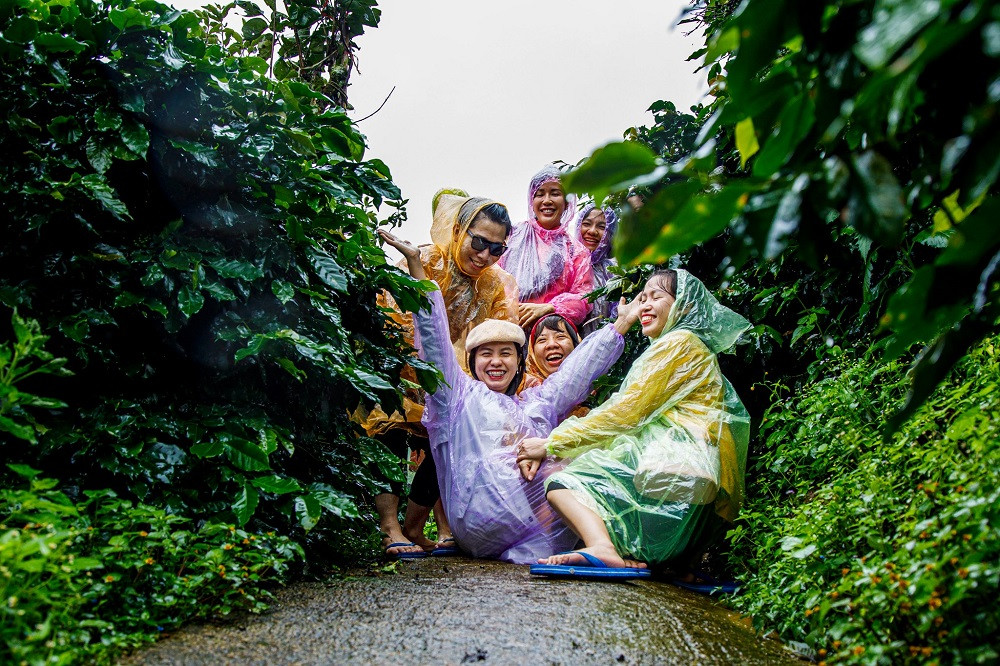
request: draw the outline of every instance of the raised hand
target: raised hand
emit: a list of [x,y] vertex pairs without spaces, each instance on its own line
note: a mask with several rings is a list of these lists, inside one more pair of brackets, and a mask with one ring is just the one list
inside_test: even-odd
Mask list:
[[399,251],[405,258],[410,275],[417,280],[422,280],[426,279],[426,274],[420,260],[420,252],[419,248],[407,241],[400,239],[383,229],[379,229],[378,233],[385,242]]
[[408,241],[397,238],[386,230],[381,229],[377,232],[385,242],[396,249],[407,259],[414,257],[419,258],[420,252],[418,248]]
[[637,294],[629,303],[623,296],[619,302],[617,319],[615,323],[616,329],[623,335],[638,321],[639,317],[640,298],[641,294]]

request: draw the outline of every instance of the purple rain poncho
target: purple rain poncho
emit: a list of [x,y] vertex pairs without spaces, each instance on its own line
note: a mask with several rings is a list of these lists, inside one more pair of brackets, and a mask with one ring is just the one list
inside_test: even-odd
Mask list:
[[575,196],[566,195],[566,206],[558,227],[551,230],[545,229],[537,223],[532,204],[535,193],[545,182],[560,181],[561,173],[555,166],[548,166],[539,171],[530,181],[528,196],[528,220],[514,226],[507,242],[509,249],[500,260],[501,267],[512,275],[517,282],[521,303],[550,303],[556,312],[578,325],[585,320],[591,306],[584,296],[594,288],[589,252],[569,234],[569,226],[575,215]]
[[611,324],[586,339],[565,360],[559,370],[539,385],[512,397],[489,389],[483,382],[472,379],[461,370],[450,343],[449,327],[440,291],[429,294],[431,309],[414,313],[419,356],[440,368],[444,379],[435,392],[427,396],[423,420],[428,432],[444,508],[459,546],[474,557],[493,558],[520,564],[534,563],[538,558],[572,548],[579,539],[547,505],[543,480],[560,466],[550,456],[531,483],[523,479],[516,463],[516,444],[526,437],[544,437],[588,395],[592,382],[609,369],[623,351],[624,339]]
[[[612,242],[618,226],[618,218],[612,207],[602,209],[605,215],[606,225],[605,233],[598,246],[590,255],[593,277],[593,289],[597,289],[607,284],[611,277],[610,266],[618,264],[611,254]],[[610,300],[605,296],[601,296],[593,301],[591,312],[581,327],[583,335],[588,335],[602,326],[607,318],[614,318],[617,314],[617,302]],[[574,222],[572,237],[583,246],[581,227],[583,220],[597,207],[591,203],[584,207]]]

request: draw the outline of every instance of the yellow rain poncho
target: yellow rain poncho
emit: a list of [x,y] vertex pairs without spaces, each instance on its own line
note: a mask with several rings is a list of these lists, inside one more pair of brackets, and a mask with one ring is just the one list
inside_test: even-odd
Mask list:
[[576,498],[601,516],[619,553],[653,564],[670,562],[703,546],[720,522],[715,516],[733,522],[742,503],[750,418],[731,384],[720,372],[716,354],[729,349],[750,325],[746,319],[719,303],[697,278],[678,269],[677,294],[663,331],[634,363],[619,391],[583,418],[569,418],[550,433],[548,448],[550,454],[573,459],[565,469],[547,478],[546,488],[563,487],[573,491]]
[[[458,254],[470,225],[485,207],[496,202],[487,198],[462,196],[441,190],[434,197],[431,233],[432,245],[421,246],[421,261],[428,278],[438,284],[445,302],[452,344],[462,370],[468,373],[465,339],[470,330],[487,319],[499,319],[517,322],[518,293],[514,278],[495,263],[474,277],[463,272]],[[422,392],[408,390],[403,400],[403,413],[386,414],[378,406],[360,420],[370,436],[401,428],[421,437],[426,437],[426,431],[421,423],[423,408]],[[414,342],[412,315],[402,312],[390,295],[381,294],[378,304],[392,308],[391,318],[403,328],[405,338],[411,346]],[[416,381],[408,367],[404,372],[404,378]]]

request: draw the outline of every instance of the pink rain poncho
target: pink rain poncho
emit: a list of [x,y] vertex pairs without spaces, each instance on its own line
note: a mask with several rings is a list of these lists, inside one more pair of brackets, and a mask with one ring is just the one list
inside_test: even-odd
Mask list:
[[[610,266],[618,264],[611,254],[611,247],[618,224],[618,217],[612,208],[608,207],[603,209],[606,223],[605,233],[597,247],[590,254],[590,258],[594,280],[592,288],[597,289],[605,286],[611,277]],[[593,301],[591,311],[586,321],[581,328],[585,336],[603,325],[605,319],[614,318],[617,314],[617,304],[614,300],[610,300],[603,295]],[[597,207],[593,204],[589,204],[581,210],[574,223],[572,237],[583,246],[582,239],[581,225],[584,219]]]
[[589,251],[570,236],[567,229],[575,213],[575,197],[567,195],[565,209],[557,229],[547,230],[538,224],[532,206],[534,194],[543,184],[560,180],[560,172],[555,166],[549,166],[537,173],[531,180],[528,195],[528,220],[515,226],[508,241],[509,249],[499,263],[517,282],[521,303],[550,303],[556,312],[578,325],[584,321],[591,307],[585,297],[594,287]]
[[559,370],[535,388],[527,389],[512,397],[492,390],[465,374],[456,360],[449,336],[449,327],[440,291],[429,294],[431,309],[414,314],[420,357],[441,369],[444,380],[433,394],[427,396],[423,420],[437,469],[441,498],[458,544],[474,557],[494,558],[521,564],[534,563],[538,558],[573,547],[578,539],[550,508],[544,495],[544,477],[559,467],[553,458],[547,460],[533,482],[524,481],[516,463],[516,444],[526,436],[545,437],[589,393],[592,382],[606,372],[623,351],[624,339],[611,324],[588,338],[566,358]]

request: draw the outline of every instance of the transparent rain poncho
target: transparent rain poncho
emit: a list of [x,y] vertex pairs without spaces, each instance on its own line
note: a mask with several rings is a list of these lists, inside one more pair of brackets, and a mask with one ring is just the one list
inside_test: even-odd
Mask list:
[[[463,370],[467,372],[467,356],[464,349],[465,338],[471,329],[487,319],[500,319],[517,322],[518,293],[516,285],[511,275],[495,264],[474,277],[462,272],[458,253],[468,229],[483,208],[496,202],[487,198],[466,196],[458,190],[442,191],[435,194],[431,232],[432,244],[421,246],[421,262],[428,277],[438,284],[445,301],[449,323],[449,334],[456,358]],[[420,422],[423,410],[422,392],[408,389],[403,402],[403,413],[385,414],[378,406],[361,420],[369,436],[400,427],[422,437],[426,434]],[[390,295],[383,293],[377,298],[380,305],[392,308],[390,315],[402,328],[407,342],[414,344],[412,316],[402,312]],[[417,378],[408,368],[403,376],[413,382]]]
[[623,349],[623,338],[611,324],[588,338],[566,358],[559,370],[539,385],[512,397],[496,392],[462,372],[448,341],[448,324],[440,292],[430,293],[431,310],[414,314],[420,357],[438,366],[445,378],[436,391],[427,396],[423,420],[429,436],[444,507],[459,547],[476,557],[494,558],[521,564],[534,563],[538,558],[571,548],[578,539],[548,506],[544,492],[544,477],[561,466],[550,457],[532,482],[524,481],[516,463],[516,444],[526,436],[544,437],[569,411],[587,397],[592,382],[610,368]]
[[[605,215],[606,227],[605,233],[597,247],[590,254],[590,258],[594,280],[593,288],[597,289],[607,284],[611,277],[610,266],[617,265],[616,260],[610,256],[613,239],[618,227],[618,218],[613,208],[607,207],[602,209]],[[617,302],[610,300],[604,296],[600,296],[592,302],[592,308],[582,328],[585,335],[600,327],[607,318],[614,318],[617,314]],[[572,237],[582,245],[582,236],[581,225],[583,220],[597,207],[591,203],[584,207],[576,218],[573,227]]]
[[741,506],[749,432],[749,416],[730,383],[720,372],[716,354],[730,348],[751,324],[741,316],[719,303],[698,279],[678,269],[677,297],[662,333],[634,363],[618,392],[583,418],[569,418],[550,433],[548,453],[574,459],[561,471],[551,474],[546,482],[572,490],[576,498],[601,516],[619,553],[649,563],[667,563],[703,546],[723,520],[733,522]]
[[548,166],[536,174],[531,180],[528,193],[528,219],[515,226],[508,241],[509,249],[501,259],[501,266],[514,277],[518,286],[521,302],[550,303],[557,313],[578,324],[582,323],[591,308],[584,296],[593,290],[593,275],[590,262],[590,253],[569,234],[569,226],[575,215],[575,196],[566,196],[566,206],[557,229],[547,230],[538,224],[532,206],[534,194],[543,184],[560,180],[560,172],[555,166]]

